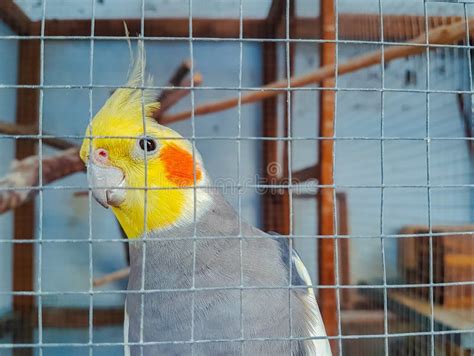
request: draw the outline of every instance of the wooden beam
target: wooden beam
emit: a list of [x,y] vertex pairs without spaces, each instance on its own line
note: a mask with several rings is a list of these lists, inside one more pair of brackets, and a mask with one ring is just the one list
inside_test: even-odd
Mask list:
[[[346,238],[342,238],[338,240],[339,264],[339,285],[351,285],[350,272],[350,239]],[[338,222],[338,235],[349,235],[349,214],[348,209],[347,194],[343,192],[337,192],[336,195]],[[352,302],[353,290],[345,288],[340,291],[342,308],[347,309],[351,308],[353,306]]]
[[[283,229],[279,226],[281,219],[281,209],[280,195],[271,189],[265,189],[262,199],[263,221],[263,229],[267,231],[272,231],[282,233]],[[281,177],[279,174],[279,169],[272,169],[280,164],[278,153],[279,142],[275,140],[262,140],[263,150],[263,173],[264,180],[263,184],[269,185],[276,184]],[[276,81],[278,77],[277,49],[276,42],[263,42],[263,55],[262,60],[263,74],[262,83],[267,84]],[[270,98],[261,102],[263,105],[262,116],[262,137],[278,137],[278,121],[277,98]],[[277,21],[282,15],[283,8],[280,0],[273,0],[267,17],[265,21],[264,37],[273,37],[275,33]]]
[[[294,18],[294,26],[291,26],[290,31],[290,39],[320,39],[321,34],[320,25],[320,18],[318,17],[311,18],[307,17],[299,18]],[[286,30],[283,22],[282,21],[278,27],[277,34],[277,38],[286,38]]]
[[283,18],[285,13],[286,7],[286,1],[288,0],[272,0],[272,1],[266,20],[266,26],[270,28],[274,31]]
[[[263,150],[263,168],[264,184],[271,185],[279,179],[277,170],[272,169],[278,162],[278,142],[274,140],[262,140]],[[278,137],[278,131],[277,99],[274,97],[263,101],[263,110],[262,137]],[[277,196],[266,188],[262,198],[263,208],[263,226],[264,230],[278,232],[277,204],[278,206]],[[263,44],[263,84],[274,82],[277,78],[277,63],[276,42],[267,42]]]
[[[59,307],[43,307],[42,312],[42,324],[44,328],[55,328],[68,329],[72,328],[76,329],[89,327],[89,308]],[[20,319],[14,315],[10,315],[0,320],[0,335],[6,335],[11,332],[16,333],[20,333],[26,328],[35,328],[38,323],[38,309],[34,308],[27,316]],[[93,317],[93,327],[99,327],[122,325],[124,320],[123,308],[94,308]],[[16,348],[18,353],[23,354],[19,351],[24,351],[24,349]]]
[[[13,291],[34,291],[34,244],[13,244]],[[26,40],[19,43],[18,84],[26,84],[35,85],[39,84],[40,64],[40,42],[36,40]],[[38,122],[38,108],[39,100],[38,89],[17,89],[16,123],[20,125],[35,126]],[[33,200],[14,210],[14,239],[31,240],[35,239],[35,205]],[[24,296],[14,295],[13,300],[13,311],[21,317],[27,318],[34,308],[35,303],[34,296]],[[21,160],[36,153],[36,143],[32,140],[16,140],[16,159]],[[26,328],[13,335],[13,342],[31,342],[33,338],[33,328]],[[31,355],[33,350],[15,349],[15,355]]]
[[21,35],[28,35],[30,32],[31,21],[28,17],[16,3],[12,0],[2,0],[0,3],[0,20],[7,24],[16,34]]
[[[334,238],[335,231],[334,220],[334,215],[336,211],[333,188],[320,188],[318,196],[318,234],[327,237],[318,239],[318,254],[317,259],[320,285],[335,286],[335,261],[334,256],[336,240]],[[335,92],[329,89],[320,92],[319,136],[323,138],[332,138],[334,134]],[[338,334],[338,329],[336,301],[336,290],[331,288],[319,289],[319,304],[328,336],[334,336]],[[318,153],[319,173],[319,185],[332,185],[334,168],[333,156],[334,142],[330,140],[320,140]],[[335,7],[334,0],[321,0],[320,4],[321,24],[321,36],[323,40],[335,40]],[[326,42],[319,45],[321,67],[329,66],[334,67],[336,58],[335,43],[331,42]],[[322,86],[328,88],[332,88],[336,85],[332,77],[321,82]],[[338,353],[337,340],[330,340],[333,355]]]
[[[43,327],[48,328],[89,328],[89,308],[67,308],[45,307],[42,311]],[[105,309],[99,308],[94,308],[93,315],[93,326],[96,327],[115,326],[123,324],[124,320],[123,308],[109,308]],[[37,323],[36,318],[38,313],[36,312],[33,316],[36,323]]]
[[[33,257],[33,244],[28,244],[22,245],[14,244],[13,263],[14,263],[13,274],[13,291],[32,291],[34,287],[33,274],[34,276]],[[20,42],[18,84],[29,84],[33,85],[39,83],[39,68],[40,46],[39,41],[28,40]],[[35,89],[18,89],[17,96],[16,123],[20,125],[36,126],[38,121],[38,91]],[[20,239],[34,239],[34,203],[32,202],[15,210],[14,225],[15,238]],[[16,159],[21,160],[36,153],[36,143],[31,140],[16,140]],[[24,308],[29,309],[33,307],[33,297],[25,297],[14,301],[14,309],[20,309]]]
[[317,180],[318,178],[319,171],[319,167],[317,164],[312,166],[295,171],[292,172],[292,184],[299,184],[307,182],[309,180]]
[[[339,15],[339,22],[338,35],[340,40],[381,41],[381,33],[380,16],[376,14],[351,14],[343,13]],[[425,16],[403,15],[383,15],[384,27],[384,41],[406,41],[425,33]],[[321,39],[321,26],[319,17],[299,17],[295,19],[295,25],[289,36],[294,39]],[[458,16],[430,16],[428,21],[431,30],[437,26],[451,24],[464,19]],[[282,22],[277,30],[277,38],[285,38],[285,28]]]
[[[193,31],[193,37],[239,38],[239,32],[240,26],[239,19],[213,19],[195,18],[192,23]],[[189,18],[161,18],[159,19],[146,19],[144,26],[145,37],[182,37],[185,39],[189,37]],[[91,20],[47,20],[45,26],[45,34],[49,36],[91,36]],[[95,36],[124,36],[124,22],[126,23],[132,37],[139,34],[141,30],[141,21],[138,19],[99,19],[95,21]],[[265,31],[265,20],[257,19],[245,19],[243,22],[243,38],[257,38],[264,37]],[[38,32],[41,25],[40,21],[33,24],[34,31]]]
[[[376,14],[349,14],[341,13],[339,17],[339,40],[380,40],[380,17]],[[276,25],[277,30],[275,35],[270,38],[285,38],[284,16],[286,7],[286,0],[273,0],[267,19],[244,19],[244,38],[268,37],[268,33],[265,29]],[[384,39],[390,41],[398,41],[407,40],[417,36],[424,32],[425,24],[425,16],[406,15],[384,15]],[[17,4],[12,0],[2,0],[0,4],[0,19],[12,28],[17,34],[24,35],[38,34],[41,25],[40,21],[32,22]],[[193,19],[193,36],[198,37],[206,37],[239,38],[239,19],[203,19]],[[163,18],[159,19],[145,19],[145,35],[155,37],[189,37],[189,20],[185,18]],[[45,34],[49,36],[89,36],[91,28],[90,20],[60,20],[52,19],[46,21]],[[139,34],[141,27],[140,19],[96,19],[95,24],[95,36],[124,36],[123,21],[127,23],[132,35]],[[295,25],[290,34],[290,38],[301,39],[321,39],[321,32],[318,17],[300,17],[295,19]],[[458,16],[430,16],[428,20],[430,28],[440,24],[450,24],[463,19]]]
[[[279,191],[279,206],[276,207],[278,215],[277,218],[279,233],[293,236],[294,232],[291,228],[291,202],[289,188]],[[286,95],[284,103],[284,111],[283,133],[284,137],[291,138],[292,132],[290,120],[292,119],[293,107],[292,102],[293,94],[290,90]],[[286,0],[282,0],[281,17],[285,17],[277,20],[275,25],[277,28],[279,24],[284,24],[285,28],[288,25],[290,32],[293,25],[294,27],[295,11],[295,2],[289,1],[288,16],[284,16],[287,9],[286,4]],[[285,63],[285,80],[289,81],[293,75],[295,66],[295,45],[290,43],[288,46],[284,45],[285,58],[288,58],[289,63],[286,63],[286,59],[282,62]],[[286,179],[289,177],[289,162],[291,158],[289,155],[289,150],[293,142],[286,140],[279,143],[283,146],[283,156],[281,160],[281,178]],[[287,20],[290,22],[287,25]],[[285,54],[289,51],[288,55]],[[285,39],[287,34],[285,33]]]

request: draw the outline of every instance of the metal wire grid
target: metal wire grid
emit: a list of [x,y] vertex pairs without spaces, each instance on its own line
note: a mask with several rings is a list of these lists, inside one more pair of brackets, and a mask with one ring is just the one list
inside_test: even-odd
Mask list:
[[[43,227],[43,215],[44,209],[43,192],[41,188],[43,185],[43,151],[42,153],[43,145],[42,139],[38,139],[39,163],[38,167],[39,171],[39,214],[40,220],[38,230],[39,235],[38,240],[39,241],[38,248],[38,264],[37,268],[41,272],[37,274],[37,286],[38,292],[42,292],[42,263],[43,257],[42,253]],[[43,356],[43,350],[41,346],[43,341],[42,296],[37,296],[38,310],[38,333],[39,355]],[[40,89],[39,109],[38,132],[42,132],[43,122],[44,89]],[[44,85],[44,40],[40,40],[40,85]],[[46,10],[46,0],[42,4],[41,35],[44,35]]]
[[[240,181],[241,161],[241,142],[247,140],[275,140],[287,143],[289,181],[292,182],[292,142],[299,140],[330,140],[334,141],[333,166],[336,158],[335,149],[338,141],[349,140],[379,141],[381,157],[381,181],[379,185],[318,185],[318,188],[332,188],[335,202],[337,188],[381,188],[380,235],[363,237],[380,239],[383,271],[383,284],[363,286],[368,289],[384,289],[384,334],[364,335],[342,335],[340,289],[359,289],[359,285],[340,285],[339,267],[335,269],[336,275],[336,285],[314,285],[315,288],[336,288],[338,333],[327,338],[339,340],[339,354],[342,354],[342,341],[353,339],[384,339],[384,355],[389,355],[389,338],[424,336],[430,337],[430,354],[434,355],[436,335],[473,333],[474,329],[470,330],[441,331],[435,330],[433,287],[472,285],[473,281],[461,282],[435,283],[433,279],[433,238],[440,236],[466,235],[466,233],[433,233],[431,221],[431,193],[433,189],[464,187],[473,188],[474,184],[451,184],[435,185],[430,182],[430,144],[436,140],[444,141],[473,140],[465,137],[430,137],[430,95],[435,93],[454,94],[472,94],[472,69],[469,65],[470,90],[430,90],[430,48],[461,48],[467,50],[469,64],[471,60],[469,34],[467,30],[466,45],[432,45],[426,35],[426,43],[422,46],[426,48],[426,89],[404,89],[386,88],[383,51],[386,45],[407,45],[406,43],[386,42],[384,38],[383,1],[378,0],[382,36],[380,41],[359,41],[339,40],[338,30],[338,0],[335,1],[336,19],[336,40],[303,40],[290,38],[290,0],[286,0],[285,29],[286,39],[243,39],[243,0],[239,2],[239,38],[224,40],[239,42],[239,87],[227,87],[209,86],[195,87],[191,81],[192,136],[185,138],[192,141],[194,158],[196,140],[235,140],[238,145],[238,176]],[[30,344],[0,344],[0,349],[24,347],[37,348],[41,356],[45,347],[79,347],[88,346],[92,356],[94,346],[117,346],[125,343],[108,342],[95,343],[93,339],[93,296],[97,294],[117,294],[138,293],[142,296],[139,346],[143,353],[143,346],[170,343],[166,342],[144,342],[143,335],[144,294],[157,292],[144,287],[144,262],[142,273],[142,288],[138,291],[94,291],[92,283],[93,268],[92,263],[93,242],[107,241],[124,242],[120,239],[92,239],[92,195],[89,189],[89,266],[89,290],[82,292],[63,291],[59,292],[42,291],[41,271],[37,276],[37,291],[0,292],[0,295],[32,295],[38,298],[38,342]],[[40,163],[38,172],[42,173],[43,139],[53,137],[82,139],[86,137],[74,135],[42,135],[44,95],[44,89],[89,89],[89,117],[93,119],[92,92],[94,88],[118,88],[114,86],[95,85],[93,76],[94,46],[96,40],[124,40],[124,37],[109,37],[95,36],[95,1],[91,0],[92,11],[91,36],[45,36],[45,25],[47,0],[42,0],[41,36],[1,36],[1,40],[12,40],[39,39],[41,43],[40,85],[11,85],[1,84],[0,88],[27,88],[40,90],[39,123],[39,135],[14,135],[15,139],[25,138],[38,139]],[[242,91],[257,91],[262,89],[242,86],[242,71],[243,43],[248,42],[274,41],[285,45],[285,61],[287,77],[286,99],[287,137],[244,137],[241,133],[241,103]],[[381,119],[380,123],[381,137],[338,137],[335,126],[333,137],[294,137],[291,132],[292,114],[292,93],[298,91],[324,91],[335,91],[335,121],[337,117],[338,94],[343,91],[372,91],[381,93]],[[292,88],[290,81],[290,45],[294,43],[319,43],[332,42],[336,48],[336,69],[338,64],[339,44],[364,44],[379,45],[382,50],[382,88],[343,88],[338,85],[338,74],[336,70],[334,87]],[[43,343],[42,296],[59,295],[89,295],[89,339],[88,343]],[[89,85],[44,85],[44,46],[46,40],[90,40],[90,60]],[[237,90],[239,95],[238,116],[238,135],[226,137],[195,137],[195,90]],[[385,234],[384,229],[384,192],[385,188],[426,188],[428,192],[428,234]],[[429,236],[429,283],[419,284],[392,284],[387,282],[385,239],[391,238],[420,237]],[[384,100],[386,92],[413,92],[426,94],[426,138],[384,137]],[[426,142],[427,185],[387,185],[384,178],[384,142],[401,139]],[[388,333],[388,309],[387,294],[389,289],[413,288],[428,287],[430,291],[430,303],[431,309],[430,330],[425,332]],[[37,269],[42,271],[42,247],[44,243],[66,242],[71,243],[84,241],[64,239],[43,240],[43,215],[44,209],[43,194],[45,190],[74,190],[81,187],[67,186],[43,186],[41,173],[38,187],[24,187],[39,191],[39,211],[38,240],[12,240],[0,239],[0,243],[31,243],[38,246]],[[293,230],[293,190],[297,188],[295,184],[275,185],[244,185],[239,182],[235,187],[240,191],[244,188],[288,188],[290,215],[290,252],[293,247],[293,239],[317,239],[326,237],[319,235],[294,235]],[[138,41],[189,41],[189,56],[193,59],[193,43],[197,41],[224,41],[220,38],[198,38],[193,36],[193,0],[189,0],[189,37],[138,37]],[[177,341],[172,343],[198,344],[223,341],[238,342],[249,340],[244,338],[242,307],[241,309],[241,337],[233,340],[196,340],[193,333],[189,341]],[[191,292],[211,290],[237,289],[241,291],[256,288],[243,285],[243,271],[241,262],[240,287],[197,288],[193,277]],[[337,240],[354,236],[339,235],[336,211],[333,211],[335,231],[334,241],[336,266],[340,266]],[[240,258],[242,262],[242,240],[258,237],[242,236],[241,227],[238,236],[220,236],[198,237],[207,239],[235,238],[240,240]],[[195,269],[196,247],[196,191],[197,187],[190,187],[194,192],[194,243],[193,264]],[[306,339],[293,336],[290,311],[290,338],[260,338],[255,340],[281,340],[290,341]],[[145,196],[145,232],[147,220],[147,191],[153,189],[147,186],[145,176],[145,187],[141,188]],[[144,34],[145,13],[144,8],[145,0],[141,0],[141,29]],[[424,4],[425,27],[428,31],[428,19],[427,0]],[[147,233],[143,239],[143,259],[145,262]],[[241,193],[238,197],[238,211],[242,208]],[[170,86],[156,86],[152,89],[170,89]],[[281,289],[281,287],[258,287],[258,289]],[[142,77],[141,90],[148,89]],[[464,3],[464,14],[467,19],[467,3]],[[158,291],[179,291],[179,289],[161,289]],[[287,289],[300,288],[289,283]],[[146,122],[143,116],[144,133],[146,137]],[[190,73],[193,79],[194,68],[192,64]],[[332,179],[334,183],[336,173],[334,168]],[[1,134],[0,138],[13,138]],[[91,133],[91,139],[98,138]],[[291,300],[289,299],[289,310],[291,310]],[[194,331],[194,314],[192,321]],[[292,271],[290,266],[290,280]]]
[[[93,243],[92,236],[93,238],[92,227],[92,190],[88,190],[88,220],[89,232],[88,230],[89,254],[89,309],[88,332],[89,355],[93,356],[93,322],[94,318],[93,297],[94,296],[92,276],[93,276]],[[93,120],[93,91],[92,87],[94,81],[93,77],[94,59],[94,44],[95,24],[96,2],[91,0],[92,11],[91,24],[91,35],[92,37],[90,43],[90,58],[89,83],[91,88],[89,90],[89,123]],[[89,151],[92,151],[92,138],[89,142]],[[92,129],[91,130],[91,134],[93,134]],[[87,174],[91,174],[88,171]]]

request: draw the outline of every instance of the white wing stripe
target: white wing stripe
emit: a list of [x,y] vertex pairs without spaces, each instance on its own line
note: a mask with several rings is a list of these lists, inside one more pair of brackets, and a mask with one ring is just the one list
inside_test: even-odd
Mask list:
[[[314,290],[310,287],[308,290],[308,295],[304,299],[307,304],[307,308],[310,315],[311,325],[311,335],[317,337],[326,336],[326,333],[322,319],[315,297]],[[292,260],[297,272],[306,285],[311,286],[312,282],[309,274],[305,266],[297,254],[293,252]],[[328,339],[316,339],[312,341],[314,350],[308,350],[309,353],[316,350],[318,351],[317,356],[330,356],[332,355]]]
[[126,356],[130,356],[130,346],[128,345],[129,339],[129,317],[127,311],[126,304],[125,302],[124,315],[124,355]]

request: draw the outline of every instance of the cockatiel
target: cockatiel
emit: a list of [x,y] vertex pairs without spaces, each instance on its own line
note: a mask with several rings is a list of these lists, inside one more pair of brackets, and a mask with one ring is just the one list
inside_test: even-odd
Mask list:
[[[171,129],[160,125],[151,116],[159,108],[154,91],[126,88],[122,88],[115,91],[88,126],[80,154],[88,169],[88,177],[94,198],[106,208],[110,207],[129,239],[130,261],[130,274],[125,308],[124,341],[126,355],[180,355],[238,355],[332,355],[322,320],[313,292],[308,272],[295,251],[290,248],[286,238],[271,236],[243,222],[217,189],[211,187],[211,181],[201,157],[190,142]],[[140,50],[128,80],[127,87],[141,87],[145,57]],[[151,78],[145,84],[152,85]]]

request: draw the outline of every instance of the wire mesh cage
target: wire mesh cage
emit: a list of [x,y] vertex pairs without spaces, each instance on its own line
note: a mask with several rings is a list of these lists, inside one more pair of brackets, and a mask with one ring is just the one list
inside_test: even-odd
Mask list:
[[[328,351],[298,350],[298,344],[328,339],[333,355],[472,355],[474,348],[474,284],[472,48],[474,2],[466,0],[256,0],[132,0],[0,0],[0,158],[0,314],[0,355],[215,354],[256,354],[258,344],[262,353],[328,355]],[[131,142],[143,163],[143,173],[133,185],[93,184],[90,159],[109,160],[110,142]],[[295,313],[298,291],[315,294],[324,325],[322,334],[297,334],[301,315]],[[100,129],[93,125],[103,107],[126,92],[140,93],[139,124],[128,125],[130,112],[124,103]],[[95,202],[101,188],[117,194],[142,194],[136,220],[116,206],[108,211]],[[255,315],[266,309],[270,315],[282,297],[288,309],[266,330]],[[288,272],[280,285],[268,285],[264,271],[283,260]],[[278,256],[260,246],[261,230],[272,234],[263,237],[287,251]],[[188,246],[178,259],[169,258],[160,242]],[[201,283],[200,268],[217,271],[225,282]],[[163,329],[158,320],[173,317],[189,331],[176,335],[176,324]],[[227,204],[213,199],[215,193],[225,198],[237,213],[232,224],[225,219]],[[172,129],[157,142],[150,138],[156,123]],[[234,295],[232,309],[214,304],[216,296]],[[169,310],[149,307],[165,294],[170,295]],[[189,228],[172,231],[183,211],[188,213]],[[126,81],[133,61],[141,68],[135,82]],[[132,298],[140,318],[130,321],[129,312]],[[181,183],[168,185],[170,171],[177,172]],[[258,284],[249,283],[248,273],[262,273]],[[161,106],[147,111],[151,95]],[[159,164],[148,158],[149,151],[159,152]],[[163,149],[170,142],[178,142],[167,156]],[[167,286],[156,282],[163,275],[170,275]],[[189,305],[189,317],[174,305]],[[210,253],[218,245],[232,246]],[[188,302],[179,304],[183,292]],[[113,198],[103,195],[107,206]],[[148,337],[158,328],[156,339]]]

